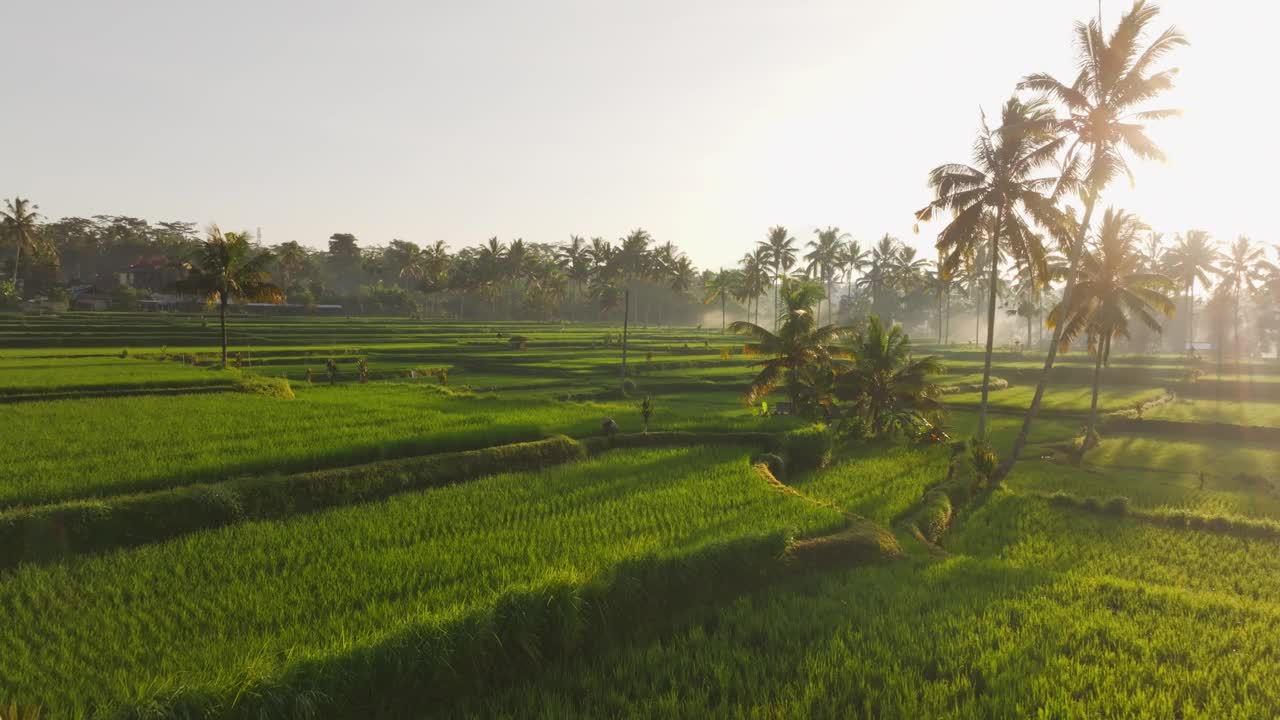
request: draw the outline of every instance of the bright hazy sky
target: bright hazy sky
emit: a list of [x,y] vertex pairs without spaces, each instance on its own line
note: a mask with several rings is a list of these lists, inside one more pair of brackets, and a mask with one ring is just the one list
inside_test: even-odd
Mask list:
[[[7,6],[0,64],[7,71],[0,118],[0,194],[30,196],[48,217],[113,213],[262,230],[266,244],[294,240],[321,248],[333,232],[353,232],[366,245],[444,239],[456,248],[489,236],[559,243],[573,233],[614,239],[638,225],[686,250],[700,267],[731,264],[773,224],[784,224],[803,242],[817,225],[836,224],[868,243],[888,231],[927,250],[937,226],[912,237],[912,212],[928,200],[925,172],[942,161],[967,161],[980,107],[994,117],[1021,75],[1042,70],[1072,78],[1071,22],[1097,13],[1095,0],[878,0],[563,2],[269,2],[39,0]],[[1136,166],[1137,188],[1116,185],[1105,200],[1135,211],[1163,232],[1204,227],[1223,240],[1244,232],[1267,242],[1280,240],[1272,167],[1278,158],[1275,90],[1256,80],[1276,72],[1276,9],[1259,0],[1167,0],[1158,29],[1176,23],[1193,43],[1174,57],[1182,71],[1178,89],[1159,104],[1187,112],[1151,130],[1171,162]],[[1128,2],[1103,0],[1108,29]]]

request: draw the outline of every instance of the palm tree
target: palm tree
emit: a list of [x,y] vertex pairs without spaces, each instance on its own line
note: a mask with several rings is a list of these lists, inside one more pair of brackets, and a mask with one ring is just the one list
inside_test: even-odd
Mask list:
[[899,253],[902,247],[900,242],[886,233],[877,244],[871,249],[870,259],[866,264],[867,270],[856,284],[870,295],[873,312],[878,315],[884,314],[881,306],[883,291],[890,283],[892,276],[892,269],[897,262]]
[[38,225],[39,219],[38,206],[21,197],[6,201],[6,209],[0,212],[0,221],[4,235],[14,243],[13,282],[15,290],[19,279],[19,269],[22,251],[25,247],[33,252],[40,246]]
[[718,299],[720,300],[722,315],[722,335],[726,330],[726,306],[727,296],[735,293],[735,289],[740,285],[740,275],[732,270],[726,270],[722,269],[708,277],[704,284],[706,294],[703,300],[703,304],[708,304]]
[[[1056,120],[1052,110],[1042,102],[1025,103],[1013,96],[1002,107],[1002,126],[994,131],[988,128],[984,116],[974,150],[974,166],[951,164],[939,166],[930,173],[929,180],[936,199],[916,213],[917,220],[926,222],[942,211],[951,212],[953,219],[938,235],[937,248],[946,255],[944,266],[950,271],[959,267],[966,256],[976,252],[976,244],[986,240],[989,265],[986,314],[987,326],[982,393],[976,437],[985,441],[989,387],[1000,260],[1004,254],[1032,268],[1039,282],[1048,274],[1044,262],[1045,252],[1038,235],[1031,230],[1027,218],[1052,231],[1062,227],[1062,218],[1051,199],[1041,192],[1053,186],[1054,180],[1034,175],[1043,167],[1050,164],[1065,141],[1051,132]],[[989,221],[990,231],[982,232]]]
[[1233,303],[1233,334],[1235,357],[1237,364],[1243,361],[1240,338],[1241,323],[1240,316],[1240,298],[1247,292],[1254,292],[1267,277],[1268,271],[1275,268],[1265,259],[1265,247],[1254,244],[1247,236],[1240,236],[1223,256],[1222,262],[1217,271],[1231,295]]
[[799,372],[808,367],[830,365],[833,357],[842,353],[836,343],[851,332],[851,328],[832,325],[818,326],[813,307],[823,292],[818,286],[810,283],[788,279],[781,286],[781,298],[785,309],[776,333],[749,321],[736,321],[728,327],[731,332],[751,336],[756,341],[747,345],[748,352],[765,357],[751,364],[762,368],[749,387],[747,399],[751,404],[771,392],[780,384],[785,384],[787,394],[794,405],[799,395]]
[[869,318],[866,330],[857,334],[848,347],[852,360],[836,380],[836,397],[851,403],[857,414],[865,420],[872,435],[879,436],[901,431],[908,434],[935,421],[942,408],[939,402],[941,391],[932,379],[944,371],[935,356],[913,358],[909,338],[897,324],[885,327],[878,316],[873,315]]
[[1070,305],[1065,301],[1050,312],[1049,324],[1056,329],[1064,349],[1082,334],[1086,335],[1095,358],[1090,415],[1080,452],[1087,450],[1093,441],[1102,368],[1109,360],[1113,338],[1129,338],[1130,318],[1136,318],[1149,329],[1159,332],[1162,326],[1156,314],[1172,317],[1176,305],[1166,293],[1173,291],[1174,283],[1165,275],[1149,272],[1138,246],[1138,234],[1147,228],[1136,217],[1121,210],[1107,209],[1098,232],[1095,252],[1085,254],[1076,291],[1070,296]]
[[[1072,142],[1066,153],[1064,179],[1054,195],[1079,187],[1083,193],[1084,215],[1067,250],[1068,268],[1063,295],[1063,303],[1070,303],[1095,206],[1104,188],[1121,173],[1132,176],[1123,153],[1127,151],[1140,158],[1163,159],[1163,153],[1146,134],[1144,123],[1178,114],[1172,110],[1138,110],[1173,85],[1176,69],[1154,70],[1155,66],[1172,51],[1188,42],[1175,28],[1168,28],[1143,50],[1140,46],[1159,9],[1143,0],[1136,0],[1108,39],[1103,32],[1100,19],[1075,25],[1079,72],[1072,83],[1062,83],[1046,73],[1031,74],[1020,83],[1019,88],[1047,94],[1064,106],[1068,115],[1059,122],[1058,130]],[[997,483],[1011,471],[1028,439],[1052,371],[1061,339],[1056,328],[1036,390],[1020,431],[1011,450],[992,478]]]
[[[831,322],[831,283],[836,274],[844,247],[843,242],[847,235],[840,232],[839,228],[830,226],[821,230],[815,229],[817,240],[808,242],[807,247],[811,250],[803,257],[807,261],[806,276],[823,284],[828,302],[828,322]],[[821,302],[818,306],[819,318],[821,314]]]
[[794,264],[796,259],[795,239],[790,236],[786,228],[782,226],[775,226],[769,229],[767,240],[758,243],[758,249],[763,250],[767,266],[773,269],[772,277],[774,285],[774,330],[778,330],[780,299],[780,290],[781,282]]
[[573,289],[572,301],[576,302],[577,298],[590,276],[592,261],[592,255],[585,239],[576,235],[571,235],[568,243],[560,246],[557,252],[557,256],[573,284]]
[[1183,236],[1177,237],[1174,247],[1168,250],[1163,257],[1163,264],[1170,276],[1183,284],[1185,301],[1187,312],[1187,350],[1189,354],[1194,352],[1195,332],[1194,320],[1195,306],[1195,286],[1198,281],[1207,291],[1213,284],[1208,273],[1215,271],[1215,263],[1222,257],[1214,245],[1208,232],[1201,230],[1190,230]]
[[227,366],[227,347],[226,312],[228,304],[233,298],[250,301],[279,303],[284,300],[280,289],[271,283],[267,269],[272,261],[270,252],[253,250],[248,232],[224,234],[215,224],[208,229],[208,237],[198,248],[192,260],[189,275],[179,286],[182,290],[199,294],[219,304],[221,336],[221,359],[223,368]]
[[869,258],[868,252],[862,248],[857,240],[850,239],[845,244],[839,256],[838,260],[844,271],[846,282],[846,295],[852,295],[854,276],[857,272],[861,272],[867,265]]

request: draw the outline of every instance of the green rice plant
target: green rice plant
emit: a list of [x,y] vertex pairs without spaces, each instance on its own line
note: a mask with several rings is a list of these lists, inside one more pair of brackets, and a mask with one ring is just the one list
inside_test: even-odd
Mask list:
[[[93,704],[104,709],[178,695],[229,702],[241,687],[282,687],[320,692],[375,685],[382,673],[357,672],[344,658],[363,657],[358,667],[409,668],[437,657],[432,644],[385,642],[404,632],[407,639],[471,616],[487,617],[506,592],[564,578],[604,578],[630,562],[641,562],[640,573],[617,588],[620,605],[604,615],[627,628],[631,612],[664,613],[663,598],[679,598],[679,588],[702,576],[711,588],[721,576],[695,563],[686,574],[670,575],[685,557],[724,542],[763,543],[771,549],[748,553],[743,572],[761,557],[775,558],[784,538],[823,534],[843,526],[840,513],[777,493],[753,475],[744,450],[684,449],[610,453],[588,461],[534,473],[497,475],[466,484],[397,496],[386,501],[268,522],[251,522],[181,537],[174,541],[53,566],[24,566],[0,583],[8,645],[27,649],[0,665],[0,686],[41,701],[55,717]],[[289,677],[338,678],[350,675],[350,682],[328,688],[322,682],[294,685]],[[450,632],[442,640],[467,658],[464,637],[492,636]],[[655,595],[635,591],[652,585]],[[407,682],[399,675],[388,688]]]

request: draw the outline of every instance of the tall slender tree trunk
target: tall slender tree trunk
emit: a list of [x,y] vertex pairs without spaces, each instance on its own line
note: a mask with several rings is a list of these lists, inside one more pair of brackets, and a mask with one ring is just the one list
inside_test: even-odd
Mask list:
[[15,255],[13,271],[13,282],[16,293],[19,276],[19,269],[22,244],[21,230],[15,233]]
[[1028,351],[1032,348],[1032,315],[1029,311],[1026,318],[1027,328],[1027,338],[1026,347]]
[[943,338],[943,314],[944,294],[940,289],[938,299],[938,340],[939,344],[942,344]]
[[991,258],[990,277],[990,285],[988,294],[987,327],[983,376],[977,437],[981,442],[986,440],[989,388],[994,338],[994,323],[996,308],[996,294],[995,289],[998,278],[998,247],[1000,230],[1003,226],[1004,207],[998,211],[995,231],[992,236],[990,254]]
[[626,379],[627,359],[628,337],[629,313],[629,288],[624,291],[624,326],[622,336],[621,383],[620,387],[625,384]]
[[1103,364],[1104,354],[1109,351],[1111,337],[1107,336],[1099,341],[1096,350],[1095,366],[1094,370],[1090,413],[1081,447],[1077,456],[1077,460],[1081,459],[1090,446],[1096,424],[1101,373]]
[[224,289],[219,300],[220,316],[221,350],[221,363],[224,370],[227,366],[228,358],[228,340],[226,322],[227,301],[228,300],[226,291]]
[[1190,356],[1194,351],[1195,334],[1194,327],[1194,310],[1195,306],[1194,287],[1194,276],[1188,286],[1187,300],[1188,312],[1188,328],[1187,352]]
[[721,294],[722,316],[722,328],[721,332],[723,336],[726,331],[726,300],[725,293],[722,289]]
[[[1065,323],[1059,322],[1055,326],[1047,352],[1043,368],[1030,407],[1025,415],[1022,426],[1009,454],[1003,460],[993,475],[991,483],[996,484],[1002,481],[1012,469],[1021,451],[1028,441],[1031,429],[1038,414],[1053,368]],[[1084,215],[1070,253],[1068,272],[1062,300],[1062,307],[1070,307],[1069,303],[1077,283],[1081,258],[1083,254],[1085,242],[1100,189],[1094,185],[1090,190],[1086,198]]]

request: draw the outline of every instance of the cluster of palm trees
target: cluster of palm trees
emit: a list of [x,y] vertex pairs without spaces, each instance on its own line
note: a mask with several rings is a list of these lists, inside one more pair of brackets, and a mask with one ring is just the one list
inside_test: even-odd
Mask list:
[[747,401],[754,403],[781,386],[796,412],[831,419],[839,401],[848,412],[843,416],[862,422],[862,433],[876,437],[897,434],[916,436],[933,426],[941,409],[939,388],[934,381],[942,370],[935,356],[913,358],[910,341],[900,325],[886,324],[873,314],[861,328],[831,323],[821,324],[817,307],[827,293],[818,281],[784,276],[776,287],[779,309],[773,329],[745,320],[734,322],[728,329],[753,339],[744,347],[760,370],[748,388]]
[[[1011,469],[1027,439],[1039,409],[1059,349],[1068,346],[1074,335],[1086,334],[1102,362],[1114,336],[1122,334],[1129,316],[1150,320],[1153,312],[1172,312],[1151,273],[1137,273],[1130,250],[1137,222],[1123,212],[1108,212],[1101,229],[1094,231],[1093,214],[1104,191],[1119,175],[1132,175],[1127,158],[1161,159],[1164,155],[1146,133],[1146,123],[1175,115],[1177,111],[1146,108],[1147,104],[1172,86],[1177,70],[1160,65],[1170,53],[1187,42],[1175,28],[1167,28],[1144,46],[1158,9],[1144,0],[1137,0],[1109,36],[1103,32],[1100,18],[1075,25],[1078,75],[1065,83],[1044,72],[1026,76],[1002,110],[999,127],[990,129],[984,119],[973,149],[973,164],[943,164],[929,174],[934,200],[916,214],[921,222],[948,213],[948,223],[937,237],[945,274],[985,246],[990,288],[997,286],[1003,261],[1023,268],[1028,287],[1047,287],[1053,278],[1047,259],[1051,247],[1066,256],[1062,299],[1050,317],[1053,335],[1032,403],[1013,447],[996,473],[997,482]],[[990,293],[986,315],[988,326],[978,438],[984,441],[995,313],[995,292]],[[1082,216],[1077,220],[1071,199],[1082,203]]]

